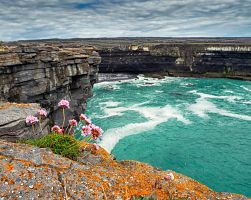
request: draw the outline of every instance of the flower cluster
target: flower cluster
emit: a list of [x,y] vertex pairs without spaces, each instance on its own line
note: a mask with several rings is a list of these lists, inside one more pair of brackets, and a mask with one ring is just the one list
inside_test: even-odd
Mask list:
[[41,109],[39,110],[38,111],[38,116],[42,118],[46,118],[48,114],[47,115],[47,111],[45,109]]
[[58,126],[59,125],[55,125],[51,128],[52,132],[59,134],[63,134],[64,133],[64,129]]
[[85,125],[85,126],[82,127],[82,134],[83,136],[87,136],[91,134],[92,132],[92,130],[90,126]]
[[[73,119],[69,120],[68,125],[67,127],[64,126],[66,117],[65,114],[65,109],[70,108],[70,104],[68,100],[63,99],[58,103],[58,107],[62,109],[63,118],[63,122],[61,126],[57,125],[54,125],[51,129],[52,132],[58,134],[68,134],[76,137],[80,135],[85,142],[95,141],[101,137],[103,133],[103,130],[99,127],[93,124],[92,123],[91,121],[86,115],[82,114],[79,117],[80,121],[78,122],[77,120]],[[35,116],[29,116],[26,118],[26,122],[28,125],[32,125],[33,129],[33,131],[35,131],[34,126],[36,123],[39,123],[41,131],[42,131],[41,125],[41,121],[47,117],[48,115],[47,111],[44,109],[40,109],[37,113],[37,117]],[[94,143],[92,147],[96,150],[100,149],[98,145]]]
[[77,122],[75,119],[71,119],[73,120],[69,120],[69,125],[72,126],[77,126],[78,123]]
[[99,127],[93,124],[89,123],[89,122],[87,119],[86,126],[85,124],[82,128],[82,136],[86,137],[87,136],[91,135],[93,140],[96,140],[102,136],[103,132],[103,130]]
[[62,99],[58,104],[59,107],[64,108],[70,108],[69,103],[70,102],[64,99]]
[[91,120],[87,118],[87,116],[83,114],[80,115],[80,120],[83,121],[88,125],[92,124],[91,123]]
[[30,125],[33,125],[37,123],[38,122],[39,122],[38,118],[34,116],[30,116],[32,115],[26,117],[26,123]]

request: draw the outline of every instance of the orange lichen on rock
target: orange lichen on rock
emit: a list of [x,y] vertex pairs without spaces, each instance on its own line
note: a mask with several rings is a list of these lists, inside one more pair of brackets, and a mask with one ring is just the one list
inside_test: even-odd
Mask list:
[[29,107],[35,104],[31,104],[25,103],[27,104],[21,103],[17,103],[5,102],[0,104],[0,109],[6,109],[13,106],[22,108],[23,107]]
[[[190,178],[178,173],[171,171],[164,171],[155,168],[147,164],[135,161],[117,161],[102,148],[95,150],[92,144],[81,143],[82,152],[80,157],[75,161],[54,154],[48,150],[26,145],[6,143],[0,140],[0,188],[1,192],[0,197],[13,198],[20,196],[24,199],[28,199],[38,197],[41,199],[121,199],[129,200],[139,196],[150,197],[161,200],[174,199],[237,199],[248,199],[241,195],[226,193],[217,193],[209,188]],[[166,174],[171,172],[174,176],[174,180],[165,180]]]
[[12,166],[14,165],[8,163],[3,166],[3,168],[4,166],[6,170],[12,171],[14,167]]

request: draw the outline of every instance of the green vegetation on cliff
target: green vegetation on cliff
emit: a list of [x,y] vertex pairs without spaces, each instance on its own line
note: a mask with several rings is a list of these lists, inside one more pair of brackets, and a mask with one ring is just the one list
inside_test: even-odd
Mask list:
[[71,159],[76,159],[77,157],[80,153],[80,146],[79,141],[70,135],[54,134],[50,134],[38,139],[32,139],[20,141],[22,143],[28,144],[40,147],[41,148],[47,148],[51,149],[53,153],[58,154]]

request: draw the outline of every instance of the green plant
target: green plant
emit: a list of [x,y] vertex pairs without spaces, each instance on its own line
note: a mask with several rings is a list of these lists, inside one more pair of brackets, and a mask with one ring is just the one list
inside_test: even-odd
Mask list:
[[58,154],[71,159],[76,159],[77,157],[80,153],[80,146],[78,140],[74,138],[74,137],[70,135],[66,135],[60,134],[51,133],[38,139],[31,139],[20,141],[18,142],[37,146],[43,148],[49,148],[51,149],[53,153]]
[[[65,109],[70,108],[70,102],[64,99],[63,99],[57,104],[62,110],[63,117],[63,121],[62,126],[54,125],[51,129],[52,133],[43,137],[39,139],[31,139],[19,141],[18,142],[37,146],[43,148],[49,148],[54,152],[52,153],[58,154],[71,159],[76,159],[80,153],[80,149],[79,140],[85,141],[86,142],[93,143],[94,150],[99,151],[99,145],[94,142],[102,136],[103,130],[99,127],[94,124],[92,124],[90,119],[86,115],[82,114],[79,116],[80,121],[78,122],[74,119],[69,120],[68,126],[65,128],[65,122],[66,118],[65,113]],[[26,124],[32,126],[33,132],[35,135],[35,127],[38,122],[40,128],[41,134],[43,130],[41,126],[42,121],[49,115],[45,109],[42,108],[37,111],[37,115],[35,116],[30,115],[26,117]]]
[[[65,119],[66,121],[65,109],[69,109],[70,107],[70,102],[67,100],[63,99],[58,103],[58,107],[62,109],[62,115],[63,119],[62,126],[55,125],[51,128],[52,132],[52,133],[73,135],[76,139],[82,140],[86,142],[96,143],[97,139],[98,139],[102,136],[103,132],[103,130],[99,127],[92,123],[91,121],[86,115],[82,114],[79,117],[80,121],[78,122],[74,119],[69,120],[68,126],[65,127]],[[30,115],[26,117],[26,124],[32,126],[33,134],[35,134],[35,127],[38,122],[40,129],[41,133],[43,131],[41,125],[42,120],[44,120],[48,115],[47,111],[42,108],[37,111],[37,116],[34,116]],[[99,146],[97,144],[96,146],[96,150],[98,150]]]

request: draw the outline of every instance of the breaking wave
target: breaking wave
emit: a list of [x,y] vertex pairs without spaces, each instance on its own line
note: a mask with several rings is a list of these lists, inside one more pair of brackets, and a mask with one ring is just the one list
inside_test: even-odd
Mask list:
[[174,118],[184,123],[184,124],[188,124],[191,123],[189,120],[185,119],[181,113],[176,109],[170,106],[171,105],[167,105],[164,107],[148,107],[140,106],[143,104],[138,104],[130,107],[126,107],[108,108],[109,107],[104,108],[106,114],[105,117],[108,117],[116,115],[119,116],[123,115],[123,112],[129,110],[134,111],[140,114],[145,117],[148,121],[139,123],[130,123],[124,126],[117,128],[113,128],[109,129],[105,132],[101,142],[99,144],[109,152],[113,151],[112,150],[121,139],[128,136],[137,134],[154,129],[156,126],[162,123],[167,121],[172,118]]
[[189,105],[188,109],[200,117],[204,118],[208,118],[207,112],[208,113],[215,113],[224,116],[241,119],[242,120],[246,120],[251,121],[251,116],[244,115],[238,114],[233,113],[228,111],[224,109],[218,108],[217,107],[214,103],[210,102],[208,99],[212,98],[213,99],[225,99],[229,101],[229,102],[233,102],[236,100],[240,100],[241,98],[237,96],[218,96],[201,93],[200,93],[196,91],[192,91],[189,93],[193,93],[196,94],[200,96],[196,101],[196,103],[194,104]]

